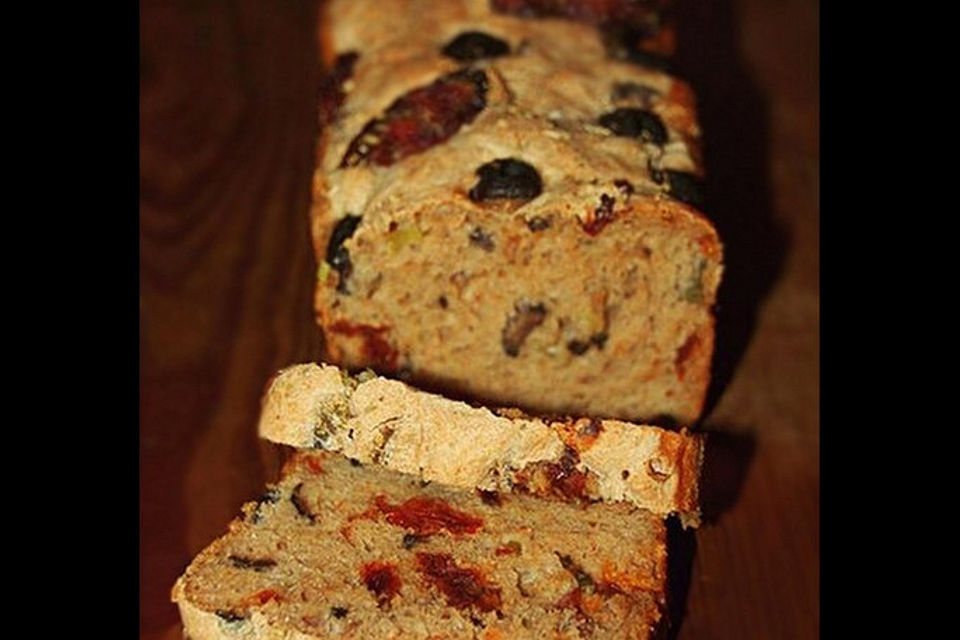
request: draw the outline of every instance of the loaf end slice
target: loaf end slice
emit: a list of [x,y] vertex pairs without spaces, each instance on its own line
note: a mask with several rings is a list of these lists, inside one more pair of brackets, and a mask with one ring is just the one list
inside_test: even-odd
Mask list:
[[665,528],[660,518],[625,503],[578,505],[521,495],[491,496],[429,483],[373,465],[365,466],[328,452],[300,452],[291,458],[279,483],[243,509],[243,516],[231,524],[230,531],[199,554],[173,588],[172,598],[179,605],[186,633],[194,640],[237,638],[391,638],[402,639],[453,638],[649,638],[663,621],[666,563]]
[[299,448],[332,450],[365,463],[375,463],[431,481],[457,486],[495,491],[523,491],[575,501],[627,501],[659,515],[677,513],[686,527],[699,525],[698,487],[705,441],[703,436],[614,420],[582,418],[550,419],[535,418],[514,410],[493,411],[415,389],[404,383],[369,373],[352,376],[332,365],[302,364],[282,370],[267,384],[259,425],[259,436],[274,442]]

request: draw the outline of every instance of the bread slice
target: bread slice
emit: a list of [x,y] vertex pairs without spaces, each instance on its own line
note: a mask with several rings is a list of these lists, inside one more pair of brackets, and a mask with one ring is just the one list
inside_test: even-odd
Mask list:
[[698,485],[704,441],[702,436],[613,420],[532,418],[514,410],[493,411],[418,390],[398,381],[367,373],[354,378],[332,365],[302,364],[285,369],[273,378],[265,393],[259,427],[260,437],[297,448],[320,448],[338,452],[365,463],[375,462],[391,469],[448,485],[497,491],[526,490],[536,494],[587,500],[628,501],[659,515],[678,513],[685,526],[699,524]]
[[625,503],[580,505],[522,495],[494,495],[431,484],[374,465],[364,466],[333,453],[300,451],[289,460],[280,481],[257,502],[248,503],[225,535],[199,554],[173,588],[172,599],[178,604],[186,633],[192,640],[265,639],[304,640],[316,638],[407,639],[471,638],[498,640],[529,638],[649,638],[662,621],[665,596],[666,551],[664,523],[660,518]]

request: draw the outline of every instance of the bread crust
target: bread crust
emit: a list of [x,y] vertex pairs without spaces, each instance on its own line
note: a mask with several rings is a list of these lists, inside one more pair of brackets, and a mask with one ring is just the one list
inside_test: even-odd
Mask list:
[[[419,475],[422,479],[460,487],[505,491],[525,482],[529,490],[565,497],[626,501],[664,516],[677,512],[686,527],[700,524],[699,483],[705,436],[612,420],[586,419],[538,419],[514,410],[492,411],[414,389],[398,381],[373,376],[359,382],[332,365],[303,364],[287,368],[274,377],[264,395],[258,428],[260,437],[281,444],[304,449],[322,447],[366,463],[375,462],[394,470]],[[533,470],[564,463],[586,475],[582,496],[570,495],[553,483],[541,484],[531,477]]]

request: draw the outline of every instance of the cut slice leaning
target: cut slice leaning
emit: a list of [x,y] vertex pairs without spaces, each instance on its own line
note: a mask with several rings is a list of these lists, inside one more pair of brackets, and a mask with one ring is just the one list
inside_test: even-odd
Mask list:
[[304,364],[284,369],[271,381],[265,393],[259,427],[261,437],[287,446],[333,450],[364,463],[376,463],[388,468],[452,486],[501,491],[527,491],[539,495],[553,495],[566,500],[629,502],[662,516],[677,512],[685,526],[699,525],[698,485],[704,446],[703,436],[617,421],[586,418],[544,419],[531,417],[514,410],[493,411],[417,390],[403,383],[369,374],[352,377],[332,365]]

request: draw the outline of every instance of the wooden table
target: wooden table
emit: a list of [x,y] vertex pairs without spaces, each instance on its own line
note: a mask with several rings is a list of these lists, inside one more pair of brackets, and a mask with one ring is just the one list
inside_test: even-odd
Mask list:
[[[319,340],[310,309],[315,266],[308,242],[307,207],[316,132],[315,101],[319,75],[314,30],[316,7],[313,1],[142,1],[141,11],[141,638],[179,638],[176,609],[169,602],[169,587],[197,551],[221,533],[244,501],[256,495],[271,473],[254,433],[259,399],[265,381],[278,367],[319,357]],[[785,2],[688,0],[680,3],[680,65],[699,92],[710,179],[711,212],[727,245],[727,270],[720,300],[715,380],[704,428],[712,433],[704,482],[709,523],[694,535],[674,534],[674,610],[682,617],[678,638],[813,638],[819,634],[819,25],[819,7],[816,1],[790,0]]]

